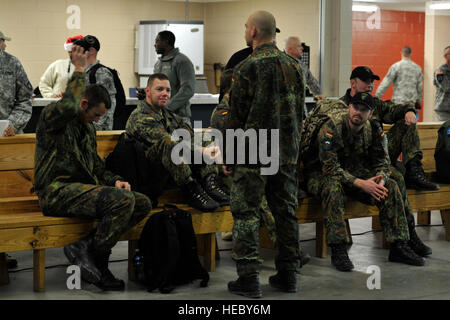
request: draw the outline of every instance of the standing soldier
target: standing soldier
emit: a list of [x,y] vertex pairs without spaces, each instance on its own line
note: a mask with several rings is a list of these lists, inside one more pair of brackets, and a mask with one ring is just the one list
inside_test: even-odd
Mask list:
[[[303,76],[299,65],[276,47],[273,42],[276,30],[275,19],[271,13],[264,11],[257,11],[250,16],[245,25],[245,38],[248,46],[253,46],[253,53],[245,60],[235,67],[233,76],[234,80],[231,91],[230,108],[230,115],[227,125],[228,129],[256,130],[258,136],[260,129],[275,130],[279,133],[278,145],[279,169],[274,175],[262,175],[260,171],[263,167],[262,163],[252,164],[234,165],[230,205],[234,221],[232,258],[236,261],[238,280],[229,282],[228,288],[231,293],[257,298],[262,296],[259,278],[259,228],[261,216],[259,212],[264,194],[277,225],[278,254],[275,260],[277,274],[270,277],[270,285],[286,292],[297,292],[296,272],[300,261],[298,225],[295,210],[298,204],[297,196],[298,180],[298,155],[303,116],[304,88]],[[267,145],[271,145],[269,132],[265,137],[261,135],[258,139],[267,139]],[[249,160],[249,151],[245,156]],[[249,147],[246,142],[245,150]]]
[[392,100],[398,104],[405,104],[409,103],[414,104],[416,109],[420,109],[420,104],[422,99],[423,75],[421,68],[410,59],[412,51],[409,46],[403,47],[401,52],[402,60],[392,65],[387,74],[380,84],[375,95],[377,98],[381,98],[392,83],[394,83],[393,95]]
[[86,217],[100,220],[95,230],[89,236],[64,248],[64,253],[71,263],[80,266],[82,279],[104,290],[124,290],[124,281],[115,278],[108,268],[109,257],[113,246],[119,241],[120,236],[143,219],[151,211],[151,203],[145,195],[130,191],[130,185],[120,177],[106,170],[104,162],[97,153],[96,131],[92,122],[96,122],[112,106],[108,92],[103,86],[96,84],[86,86],[86,76],[84,71],[87,63],[87,55],[80,46],[74,45],[72,49],[72,59],[75,69],[61,100],[48,105],[42,111],[36,134],[34,185],[43,212],[45,216]]
[[[316,122],[320,117],[308,116],[305,122],[305,131],[312,132],[311,126],[316,125],[317,134],[310,136],[310,141],[302,140],[302,158],[304,162],[308,191],[321,201],[327,235],[327,243],[332,249],[331,262],[339,271],[351,271],[354,267],[348,256],[346,247],[349,241],[344,218],[345,210],[345,196],[350,196],[364,203],[375,205],[379,208],[380,220],[385,233],[386,239],[390,244],[389,261],[419,266],[424,265],[425,261],[420,255],[430,254],[431,250],[422,243],[413,229],[409,229],[406,214],[412,215],[403,181],[392,176],[390,169],[390,162],[387,152],[386,137],[377,122],[368,121],[374,112],[375,107],[372,97],[366,93],[358,93],[350,100],[347,113],[335,113],[322,123]],[[341,101],[335,101],[336,108],[340,108]]]
[[0,132],[0,136],[14,136],[15,134],[22,133],[28,122],[31,117],[32,111],[32,106],[31,99],[33,89],[22,65],[18,59],[5,51],[6,46],[6,42],[12,39],[6,36],[0,30],[0,75],[1,79],[0,84],[0,120],[9,120],[9,125],[4,132]]
[[444,50],[444,59],[447,61],[437,69],[434,73],[433,82],[436,88],[435,106],[434,110],[435,110],[438,121],[445,121],[450,120],[450,46],[447,46]]

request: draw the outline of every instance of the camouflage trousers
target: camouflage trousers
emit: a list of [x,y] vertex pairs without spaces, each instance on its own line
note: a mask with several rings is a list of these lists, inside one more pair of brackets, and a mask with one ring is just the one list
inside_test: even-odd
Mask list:
[[260,208],[265,194],[268,205],[275,221],[276,234],[278,247],[278,253],[275,260],[277,270],[298,270],[300,254],[299,249],[299,234],[298,223],[295,211],[298,204],[297,195],[298,182],[297,171],[297,166],[280,166],[278,173],[272,176],[262,176],[259,169],[253,169],[237,166],[234,173],[230,196],[231,200],[230,206],[234,221],[232,258],[236,263],[238,276],[243,276],[258,273],[261,263],[259,259],[259,228],[261,220]]
[[[326,233],[327,244],[349,243],[349,236],[347,232],[344,216],[345,212],[346,196],[348,196],[369,205],[376,205],[379,210],[379,217],[387,242],[391,243],[397,240],[409,240],[409,234],[408,221],[405,210],[405,198],[401,191],[399,186],[395,180],[391,178],[386,181],[385,186],[388,190],[388,197],[381,201],[376,201],[368,194],[358,188],[345,186],[337,179],[331,176],[323,176],[318,172],[310,173],[307,184],[308,191],[321,201]],[[363,180],[371,177],[362,177]]]
[[[410,126],[406,125],[404,119],[402,119],[395,123],[386,134],[388,139],[388,150],[391,161],[402,174],[405,174],[406,170],[406,164],[411,160],[415,158],[422,159],[423,155],[420,145],[420,140],[417,127],[414,125]],[[397,160],[401,152],[402,156],[402,161],[397,161]]]
[[93,123],[97,131],[113,130],[114,118],[115,107],[111,106],[111,108],[106,110],[108,111],[102,116],[98,122]]
[[151,212],[151,203],[147,196],[139,193],[113,187],[75,183],[71,183],[61,189],[57,192],[56,196],[52,196],[51,204],[47,209],[43,211],[46,216],[71,217],[91,218],[100,220],[95,232],[93,247],[96,252],[104,252],[110,250],[118,241],[121,235],[137,224]]

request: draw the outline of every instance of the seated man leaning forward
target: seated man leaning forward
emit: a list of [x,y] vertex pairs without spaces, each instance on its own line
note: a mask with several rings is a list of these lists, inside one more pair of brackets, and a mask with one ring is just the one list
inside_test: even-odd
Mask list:
[[96,131],[92,122],[98,121],[111,105],[109,94],[103,86],[94,84],[86,87],[85,72],[87,59],[82,47],[73,45],[72,59],[75,69],[61,100],[50,104],[42,110],[36,134],[34,185],[43,212],[45,216],[86,217],[100,220],[95,230],[85,238],[64,248],[64,252],[70,262],[80,267],[82,279],[104,290],[124,290],[124,282],[114,277],[108,267],[111,248],[119,241],[120,236],[143,219],[151,211],[151,203],[145,195],[130,191],[130,185],[120,177],[105,170],[104,162],[97,153]]
[[[380,221],[384,231],[386,239],[390,244],[389,261],[421,266],[425,265],[425,260],[422,256],[430,254],[431,250],[422,243],[413,229],[409,230],[406,214],[411,213],[406,192],[400,191],[405,189],[403,180],[393,176],[390,170],[390,162],[387,150],[386,137],[377,122],[369,120],[374,111],[374,103],[371,95],[367,93],[359,93],[354,95],[349,103],[348,112],[333,115],[318,128],[316,137],[311,139],[309,151],[304,156],[305,171],[307,180],[308,191],[321,201],[326,231],[327,244],[332,248],[331,262],[339,271],[350,271],[354,267],[348,256],[346,247],[349,241],[344,218],[345,210],[345,197],[349,196],[369,205],[376,205],[379,209]],[[314,123],[307,117],[305,127]]]
[[[150,76],[145,90],[146,97],[131,114],[126,125],[127,134],[139,141],[150,163],[152,176],[151,180],[158,184],[161,191],[173,183],[180,187],[187,199],[189,205],[203,211],[214,211],[221,205],[229,205],[229,195],[222,190],[217,181],[217,165],[196,164],[191,165],[186,162],[174,161],[178,154],[173,152],[174,147],[181,143],[186,144],[186,140],[172,140],[172,132],[183,129],[190,137],[194,137],[194,132],[190,125],[186,124],[181,117],[165,108],[169,101],[171,92],[170,83],[166,75],[158,73]],[[216,156],[220,155],[219,147],[201,147],[202,158],[211,155],[215,152]],[[188,147],[190,152],[194,151],[194,139],[191,139],[192,143]],[[188,153],[187,157],[193,158]]]

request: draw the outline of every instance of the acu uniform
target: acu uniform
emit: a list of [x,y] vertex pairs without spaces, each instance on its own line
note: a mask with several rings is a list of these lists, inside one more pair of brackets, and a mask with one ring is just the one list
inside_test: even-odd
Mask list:
[[145,195],[115,187],[115,181],[123,179],[105,169],[104,162],[97,153],[96,133],[93,123],[83,123],[79,117],[79,108],[81,96],[86,84],[85,73],[74,72],[62,99],[47,106],[42,111],[36,134],[36,140],[34,184],[44,215],[51,216],[84,217],[101,219],[94,236],[93,247],[99,252],[106,252],[114,246],[122,234],[142,220],[151,211],[151,203]]
[[[437,115],[438,121],[445,121],[450,120],[450,68],[447,64],[443,64],[434,72],[433,81],[434,86],[435,84],[436,90],[435,105],[434,109]],[[437,71],[440,71],[444,74],[440,75],[437,75]]]

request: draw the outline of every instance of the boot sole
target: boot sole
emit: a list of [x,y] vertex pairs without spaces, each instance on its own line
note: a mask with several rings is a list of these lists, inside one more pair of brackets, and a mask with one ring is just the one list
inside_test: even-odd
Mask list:
[[243,296],[251,298],[261,298],[262,296],[262,291],[247,292],[241,291],[236,291],[229,289],[229,292],[234,294]]
[[281,285],[279,285],[275,283],[269,279],[269,283],[271,287],[287,293],[296,293],[298,290],[297,286],[293,287],[288,287]]
[[401,263],[414,266],[424,266],[425,264],[425,260],[423,259],[421,263],[413,261],[408,261],[397,258],[395,258],[389,257],[389,261],[392,262]]

